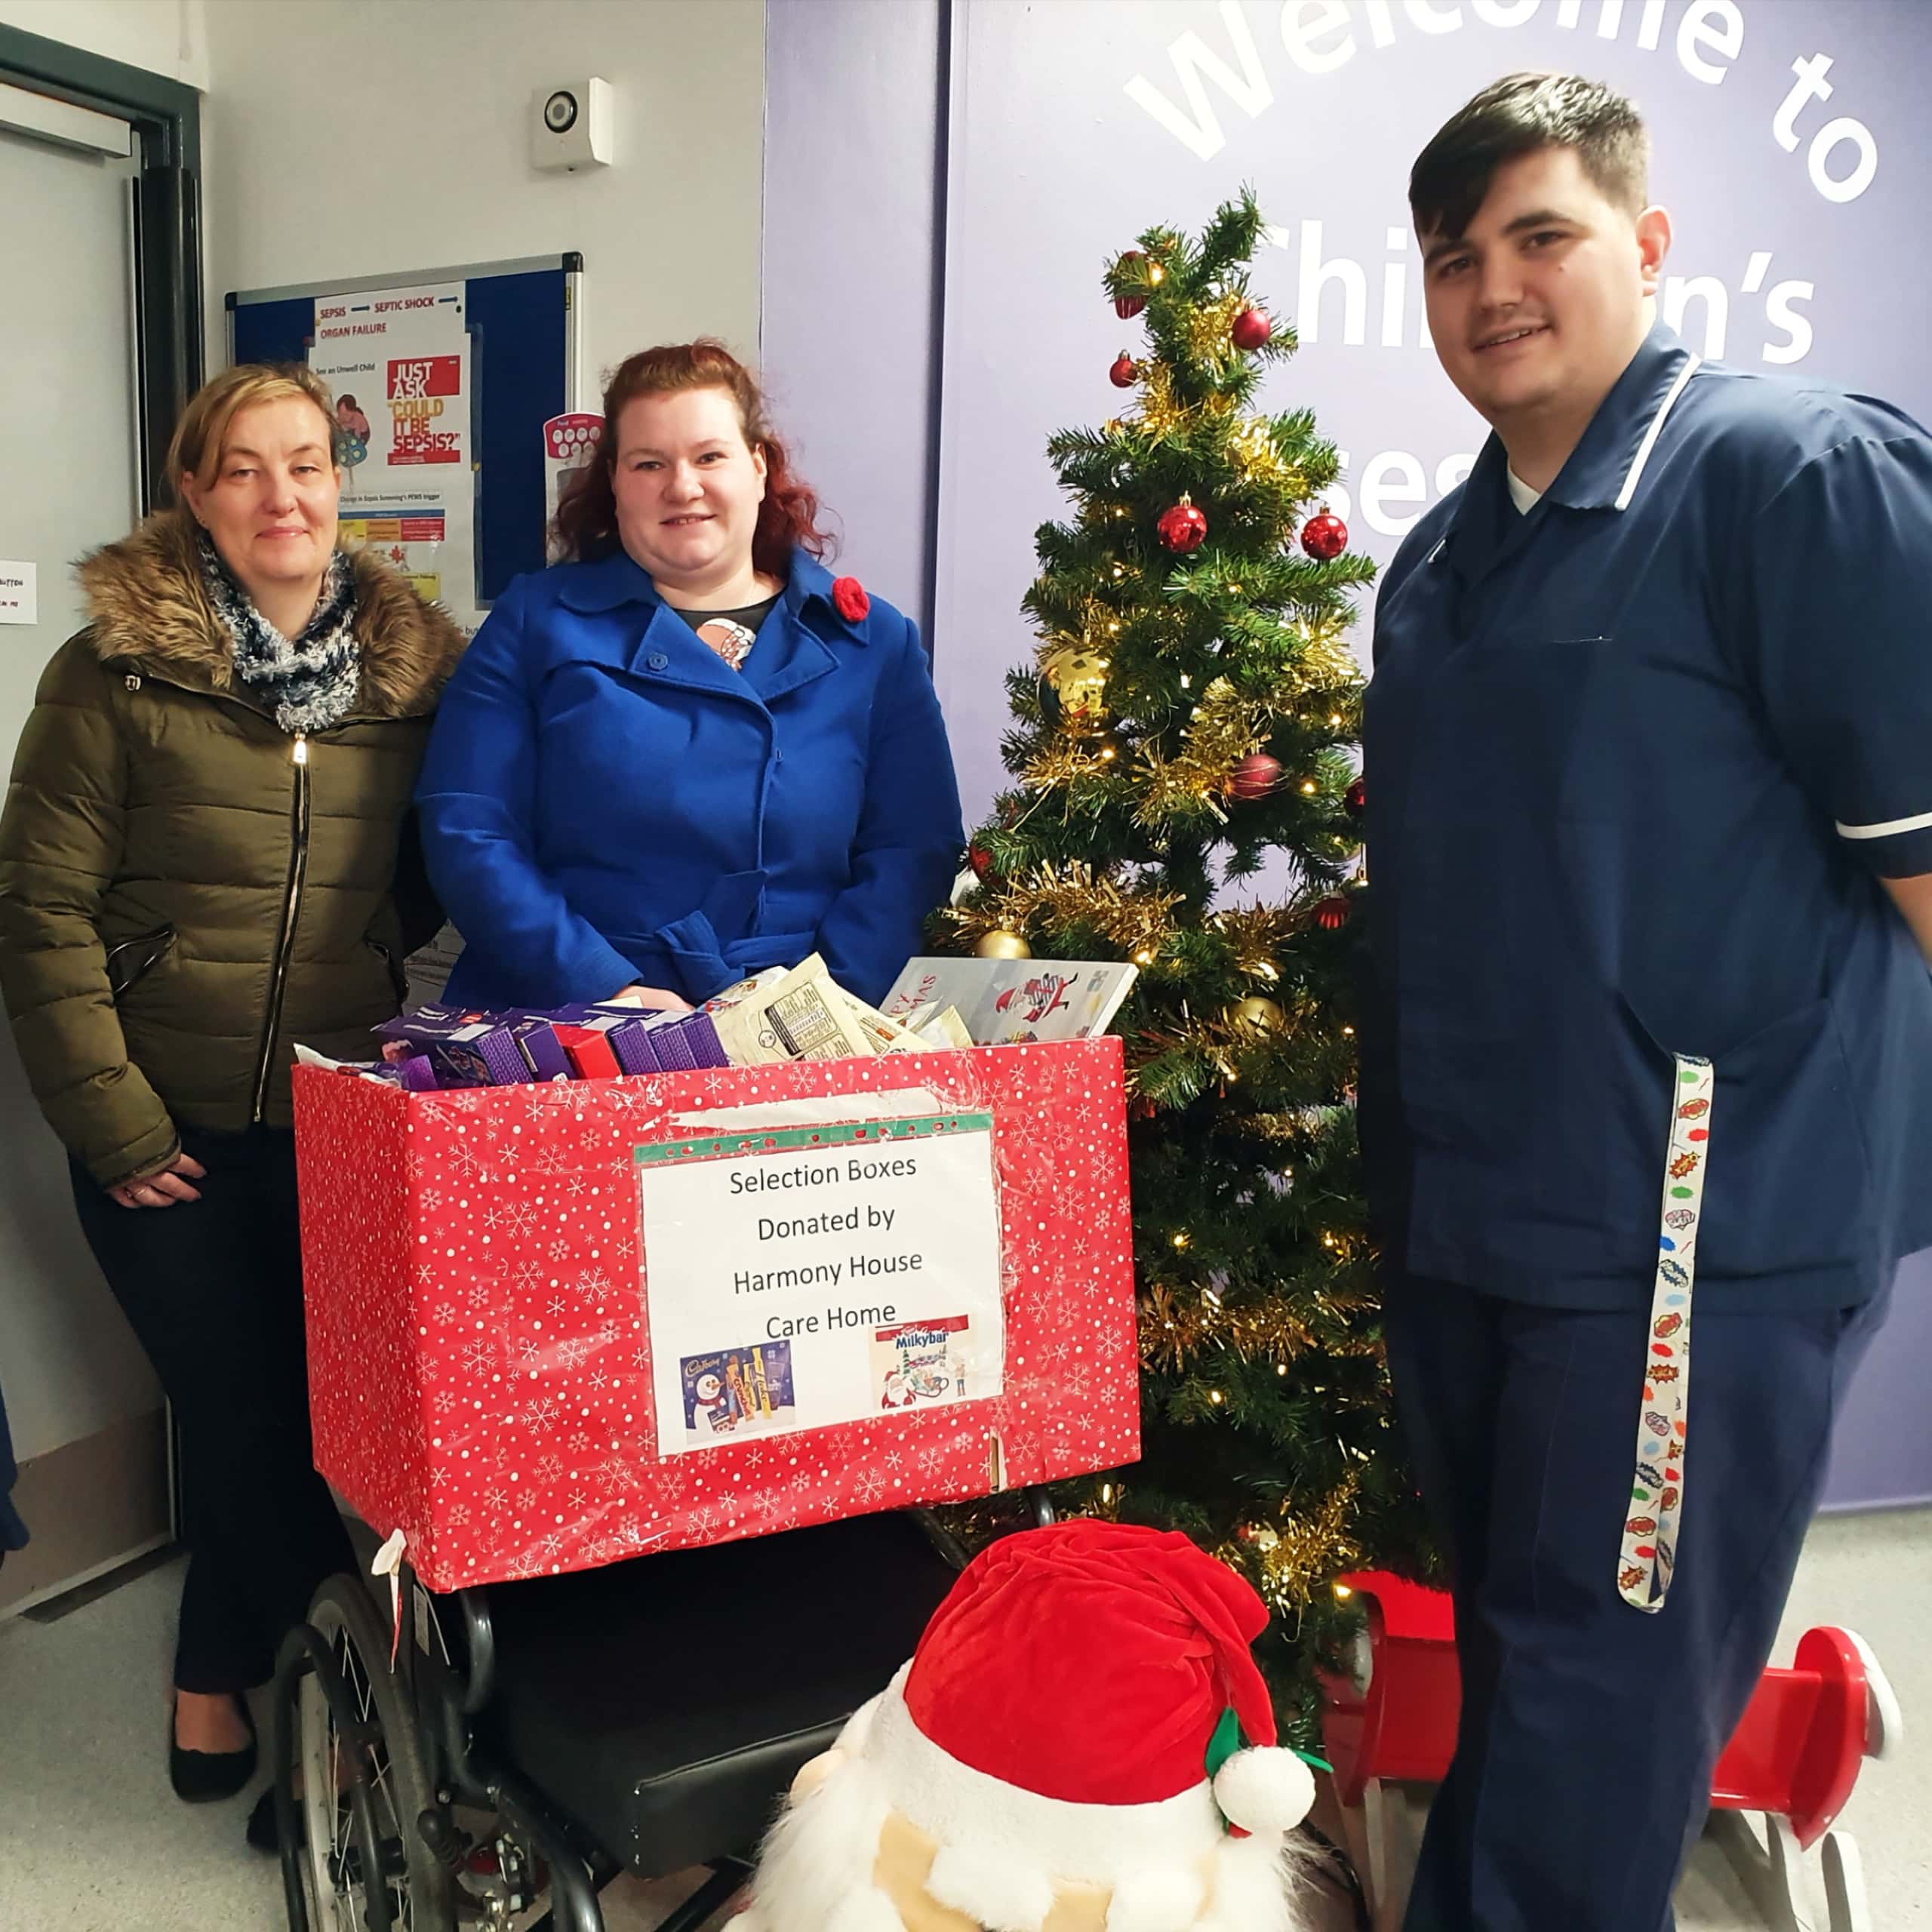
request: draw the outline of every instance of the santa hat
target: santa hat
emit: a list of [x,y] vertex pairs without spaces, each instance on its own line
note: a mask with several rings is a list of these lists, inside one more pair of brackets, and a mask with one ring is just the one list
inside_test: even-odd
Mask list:
[[774,1836],[757,1884],[757,1922],[775,1932],[892,1932],[903,1921],[873,1879],[881,1831],[894,1814],[933,1854],[921,1875],[926,1898],[989,1932],[1039,1932],[1069,1887],[1100,1900],[1106,1932],[1273,1932],[1291,1924],[1281,1858],[1283,1841],[1312,1803],[1312,1777],[1296,1753],[1275,1748],[1273,1709],[1248,1647],[1268,1621],[1265,1606],[1247,1583],[1177,1533],[1077,1519],[998,1541],[970,1564],[929,1624],[912,1661],[848,1726],[832,1761],[805,1783]]

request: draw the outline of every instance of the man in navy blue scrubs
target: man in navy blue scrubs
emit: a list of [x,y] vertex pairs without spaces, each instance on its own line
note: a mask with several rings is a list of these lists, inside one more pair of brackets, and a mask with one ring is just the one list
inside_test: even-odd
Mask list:
[[1645,132],[1627,101],[1573,77],[1524,75],[1489,88],[1429,143],[1411,179],[1432,337],[1447,374],[1494,429],[1467,482],[1420,521],[1381,589],[1364,737],[1374,986],[1365,1039],[1361,1122],[1387,1278],[1387,1341],[1401,1414],[1454,1559],[1464,1703],[1457,1758],[1432,1810],[1407,1921],[1408,1932],[1657,1932],[1708,1801],[1712,1767],[1767,1660],[1823,1471],[1832,1421],[1903,1256],[1932,1240],[1932,438],[1884,402],[1702,361],[1654,316],[1670,224],[1647,200]]

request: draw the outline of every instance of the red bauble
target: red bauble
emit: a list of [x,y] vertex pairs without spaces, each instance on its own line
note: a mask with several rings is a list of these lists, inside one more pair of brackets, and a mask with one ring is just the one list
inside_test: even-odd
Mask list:
[[1263,752],[1257,752],[1244,758],[1235,768],[1227,787],[1231,795],[1238,799],[1252,801],[1266,797],[1279,782],[1282,768],[1278,761]]
[[[1146,298],[1144,294],[1136,293],[1115,297],[1114,303],[1116,315],[1122,319],[1131,318],[1138,315],[1146,307]],[[1145,258],[1140,251],[1128,251],[1120,259],[1120,266],[1143,263]]]
[[1242,310],[1234,319],[1231,327],[1231,337],[1235,346],[1244,351],[1254,351],[1266,343],[1272,334],[1272,319],[1263,310],[1251,306]]
[[1130,388],[1138,377],[1138,366],[1128,352],[1123,351],[1112,365],[1109,372],[1110,381],[1118,388]]
[[1325,931],[1338,931],[1347,924],[1351,913],[1350,902],[1344,895],[1335,894],[1324,899],[1315,908],[1314,916],[1317,924]]
[[1349,786],[1344,795],[1344,807],[1351,819],[1359,820],[1365,811],[1365,789],[1363,779],[1358,777]]
[[1181,501],[1164,512],[1158,521],[1157,531],[1161,543],[1170,550],[1183,555],[1198,549],[1207,537],[1208,525],[1204,513],[1185,496]]
[[850,621],[856,622],[863,620],[869,611],[869,598],[859,580],[851,576],[835,578],[832,587],[832,603],[840,615]]
[[1309,555],[1318,560],[1331,560],[1342,554],[1347,546],[1348,530],[1342,519],[1325,511],[1309,519],[1300,536],[1302,546]]
[[977,878],[984,881],[993,869],[992,856],[987,849],[977,844],[968,846],[968,857],[969,866]]

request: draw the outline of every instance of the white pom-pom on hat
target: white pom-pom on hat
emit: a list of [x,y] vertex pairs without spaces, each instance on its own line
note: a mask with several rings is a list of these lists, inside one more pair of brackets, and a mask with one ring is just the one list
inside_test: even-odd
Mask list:
[[1231,1823],[1257,1836],[1281,1837],[1301,1823],[1313,1805],[1316,1791],[1309,1767],[1291,1750],[1271,1746],[1241,1749],[1228,1758],[1214,1777],[1213,1789],[1217,1806]]

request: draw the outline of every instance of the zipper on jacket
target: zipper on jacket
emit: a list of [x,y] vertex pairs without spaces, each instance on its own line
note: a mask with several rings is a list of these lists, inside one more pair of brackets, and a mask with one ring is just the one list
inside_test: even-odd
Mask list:
[[287,977],[306,875],[310,821],[309,755],[306,734],[298,734],[293,742],[292,846],[283,912],[273,958],[267,1013],[254,1090],[252,1118],[257,1125],[263,1121],[285,1000]]

